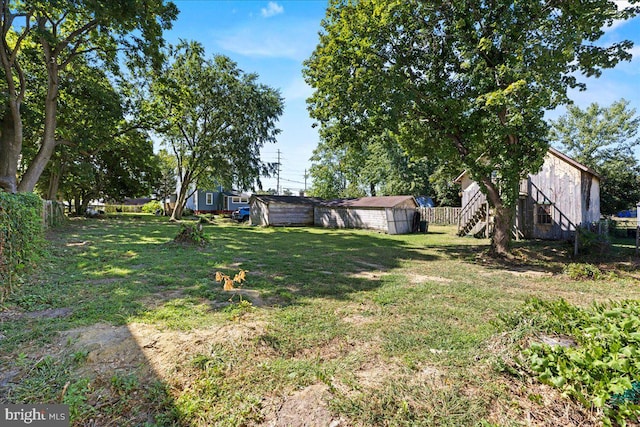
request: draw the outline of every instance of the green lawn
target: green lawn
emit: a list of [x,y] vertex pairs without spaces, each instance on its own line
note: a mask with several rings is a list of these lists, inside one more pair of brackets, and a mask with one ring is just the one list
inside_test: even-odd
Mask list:
[[[205,246],[172,243],[181,227],[157,216],[120,216],[99,219],[77,219],[49,233],[49,254],[40,267],[3,306],[0,315],[0,402],[62,402],[70,405],[74,425],[223,425],[300,425],[300,419],[319,426],[338,421],[340,426],[525,425],[546,419],[567,425],[594,422],[598,414],[581,408],[550,387],[505,368],[527,331],[516,337],[506,320],[532,296],[551,301],[560,298],[585,308],[595,301],[637,299],[640,294],[632,241],[619,241],[607,256],[570,260],[572,246],[558,243],[515,242],[517,262],[499,262],[487,256],[488,241],[456,237],[454,228],[431,226],[428,234],[392,236],[367,231],[308,228],[257,228],[218,220],[203,227],[209,243]],[[592,261],[605,272],[600,280],[573,280],[561,272],[567,263]],[[248,276],[240,291],[225,292],[215,278],[216,271],[232,276],[242,269]],[[567,409],[577,416],[562,418]]]

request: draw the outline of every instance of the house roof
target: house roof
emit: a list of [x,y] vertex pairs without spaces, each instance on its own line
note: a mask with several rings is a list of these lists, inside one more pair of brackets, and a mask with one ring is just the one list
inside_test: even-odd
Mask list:
[[550,146],[549,152],[559,158],[578,169],[591,174],[599,178],[600,178],[600,175],[592,169],[580,163],[564,154]]
[[[600,179],[600,176],[597,172],[590,168],[571,158],[563,153],[552,147],[549,147],[548,153],[553,155],[571,165],[577,169],[591,174]],[[454,183],[461,183],[462,179],[467,173],[466,169],[459,176],[455,178]]]
[[322,199],[305,197],[295,196],[264,195],[260,195],[254,194],[251,198],[250,202],[254,200],[259,200],[264,203],[268,204],[272,203],[291,204],[296,204],[315,205],[322,201],[320,200]]
[[143,205],[151,201],[153,199],[149,198],[125,198],[122,203],[123,205],[127,205],[134,206]]
[[324,201],[319,204],[329,207],[351,207],[374,208],[391,208],[409,201],[411,201],[416,208],[418,204],[413,196],[379,196],[375,197],[366,197],[350,199],[340,199]]

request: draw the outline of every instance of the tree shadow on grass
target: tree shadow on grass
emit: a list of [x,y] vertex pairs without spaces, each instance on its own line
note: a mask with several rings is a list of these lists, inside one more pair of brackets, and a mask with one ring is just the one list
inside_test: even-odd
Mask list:
[[[267,229],[251,227],[204,225],[209,242],[205,247],[180,245],[171,242],[180,229],[178,224],[143,218],[74,220],[65,227],[51,233],[50,260],[5,305],[15,316],[0,317],[1,340],[5,354],[0,360],[4,371],[12,374],[0,378],[0,394],[6,403],[71,403],[80,425],[99,415],[105,421],[126,420],[125,424],[171,425],[178,422],[180,414],[171,396],[162,370],[154,365],[152,353],[163,354],[163,342],[186,348],[192,341],[203,343],[202,351],[220,332],[199,323],[207,310],[222,316],[236,316],[243,308],[237,295],[223,292],[215,277],[216,270],[232,276],[241,269],[248,271],[247,280],[242,286],[246,300],[261,300],[264,306],[306,304],[306,300],[315,298],[345,300],[355,293],[372,291],[385,284],[381,277],[408,261],[430,261],[438,258],[423,251],[425,236],[390,236],[367,231],[288,228]],[[177,325],[189,324],[206,335],[182,344],[180,329],[170,325],[174,320]],[[176,333],[163,333],[139,325],[154,325],[156,319]],[[64,315],[43,319],[31,313],[45,312],[56,310]],[[26,354],[23,360],[15,357],[20,353]]]
[[497,256],[491,253],[488,240],[475,239],[471,245],[448,245],[440,247],[437,250],[449,258],[461,260],[468,263],[480,266],[491,270],[511,272],[515,274],[530,273],[536,275],[550,275],[560,273],[566,263],[571,261],[569,254],[572,247],[565,242],[557,241],[523,240],[512,242],[510,257]]

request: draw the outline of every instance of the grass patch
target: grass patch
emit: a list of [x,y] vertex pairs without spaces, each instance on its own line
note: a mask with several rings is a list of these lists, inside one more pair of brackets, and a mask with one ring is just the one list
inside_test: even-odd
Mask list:
[[[638,299],[638,270],[632,247],[614,243],[607,257],[570,259],[571,245],[545,242],[515,242],[515,261],[498,261],[487,256],[488,241],[456,237],[454,228],[431,226],[428,234],[393,236],[358,230],[330,230],[315,228],[256,228],[225,221],[201,224],[205,246],[173,243],[182,226],[158,217],[118,215],[95,219],[76,218],[48,234],[50,259],[4,303],[0,328],[3,349],[0,388],[3,402],[55,402],[62,398],[73,405],[74,422],[80,426],[97,417],[113,425],[249,425],[310,416],[312,407],[323,424],[342,419],[345,425],[509,425],[526,420],[526,413],[555,414],[543,390],[520,395],[534,381],[509,360],[512,350],[539,327],[532,320],[521,322],[514,312],[532,298],[548,301],[562,299],[579,308],[588,307],[595,301]],[[590,280],[575,279],[562,271],[571,264],[595,266],[603,274]],[[216,279],[216,272],[233,277],[242,269],[247,275],[238,290],[226,291]],[[102,334],[114,329],[119,340],[105,342]],[[572,425],[558,418],[557,424]]]

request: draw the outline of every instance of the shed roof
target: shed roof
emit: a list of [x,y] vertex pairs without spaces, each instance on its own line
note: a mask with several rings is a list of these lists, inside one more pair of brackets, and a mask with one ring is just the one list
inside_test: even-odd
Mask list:
[[351,207],[374,208],[393,208],[410,200],[415,207],[419,206],[413,196],[379,196],[375,197],[366,197],[350,199],[340,199],[324,201],[319,204],[329,207]]
[[322,201],[320,200],[322,199],[305,197],[295,196],[264,195],[259,195],[255,194],[251,196],[251,201],[255,199],[267,204],[273,203],[290,204],[294,204],[315,205]]
[[548,152],[561,159],[567,163],[582,171],[587,172],[599,178],[601,177],[597,172],[585,165],[569,157],[561,152],[557,150],[552,147],[550,147]]

